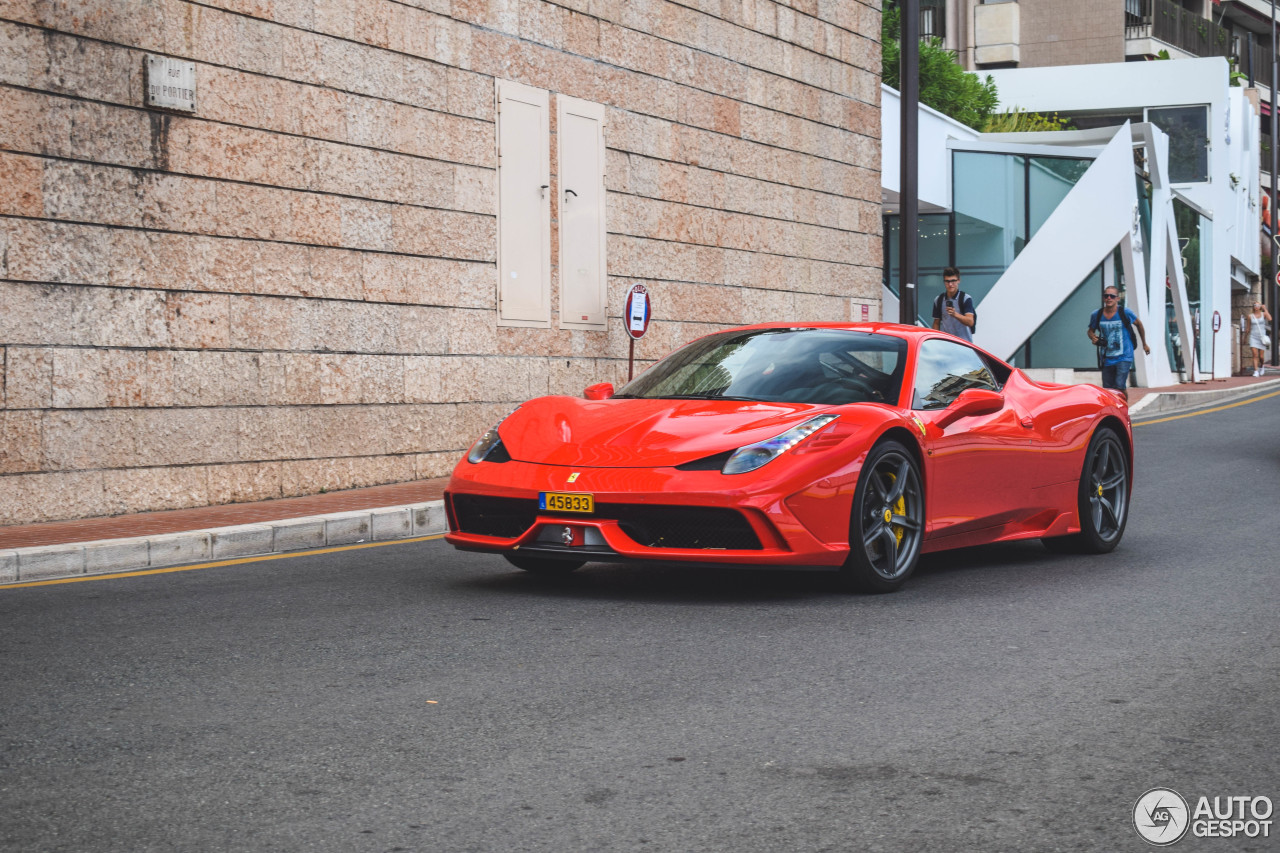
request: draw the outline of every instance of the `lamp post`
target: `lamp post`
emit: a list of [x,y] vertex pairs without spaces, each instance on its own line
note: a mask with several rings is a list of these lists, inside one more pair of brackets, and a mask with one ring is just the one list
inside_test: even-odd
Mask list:
[[904,0],[900,5],[900,156],[899,323],[915,325],[917,314],[918,242],[918,134],[919,68],[919,0]]

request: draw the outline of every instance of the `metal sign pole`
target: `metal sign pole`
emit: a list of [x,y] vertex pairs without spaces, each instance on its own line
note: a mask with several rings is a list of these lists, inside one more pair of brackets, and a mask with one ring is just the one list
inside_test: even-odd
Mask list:
[[1198,358],[1200,353],[1200,342],[1199,338],[1200,330],[1200,321],[1199,308],[1192,313],[1192,346],[1193,352]]
[[919,0],[905,0],[900,5],[900,152],[899,307],[899,323],[915,325],[917,321],[918,237],[918,119],[919,87]]
[[1215,310],[1213,314],[1212,323],[1212,338],[1211,361],[1211,377],[1216,380],[1216,337],[1221,325],[1221,315],[1219,311]]
[[632,381],[633,377],[635,339],[630,337],[629,344],[628,382]]

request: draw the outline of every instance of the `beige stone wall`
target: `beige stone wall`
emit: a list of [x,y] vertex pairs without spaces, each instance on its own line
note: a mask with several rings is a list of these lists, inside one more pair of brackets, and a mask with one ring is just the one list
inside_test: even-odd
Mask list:
[[[1124,18],[1124,0],[1016,0],[1018,6],[1017,67],[1038,67],[1121,62],[1125,61]],[[982,71],[975,61],[974,39],[975,12],[981,0],[947,0],[947,47],[956,51],[958,60],[967,71]]]
[[[626,288],[643,281],[655,296],[654,326],[636,348],[640,366],[697,335],[746,321],[848,319],[853,299],[878,301],[881,264],[879,146],[879,2],[592,0],[83,0],[72,4],[9,0],[0,26],[0,525],[260,499],[445,475],[469,443],[519,400],[627,376],[627,342],[619,317]],[[608,332],[500,328],[496,322],[495,80],[513,80],[606,105]],[[146,109],[143,62],[147,52],[196,62],[198,110],[192,115]]]
[[1057,0],[1019,0],[1021,8],[1021,43],[1019,67],[1038,67],[1121,62],[1125,61],[1124,24],[1124,0],[1074,0],[1070,4]]

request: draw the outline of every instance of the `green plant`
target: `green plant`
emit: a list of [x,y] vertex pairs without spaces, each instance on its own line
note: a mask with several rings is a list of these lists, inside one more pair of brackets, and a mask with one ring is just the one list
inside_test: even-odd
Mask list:
[[[935,39],[921,40],[919,48],[919,101],[977,130],[981,129],[998,104],[998,95],[994,81],[989,75],[983,80],[975,74],[964,71],[955,61],[953,54],[942,47],[941,40]],[[882,79],[885,84],[896,89],[900,88],[899,72],[900,50],[900,11],[895,0],[887,0],[882,17]]]
[[1056,113],[1050,115],[1025,111],[1017,106],[1010,111],[1003,113],[994,113],[988,117],[982,129],[984,133],[1036,132],[1043,131],[1060,131],[1074,129],[1069,119],[1059,117]]
[[1240,71],[1238,67],[1238,60],[1234,57],[1229,60],[1229,85],[1235,87],[1242,87],[1247,80],[1247,75]]

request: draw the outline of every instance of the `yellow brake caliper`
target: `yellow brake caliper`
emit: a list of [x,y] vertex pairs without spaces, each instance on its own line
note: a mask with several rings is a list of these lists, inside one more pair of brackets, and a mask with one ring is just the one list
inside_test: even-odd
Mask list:
[[[884,515],[884,522],[889,525],[896,538],[899,547],[905,535],[905,531],[900,525],[896,526],[890,523],[894,514],[900,515],[905,515],[906,508],[905,493],[898,498],[897,502],[885,510]],[[892,474],[887,474],[892,482],[896,482],[896,475]]]

